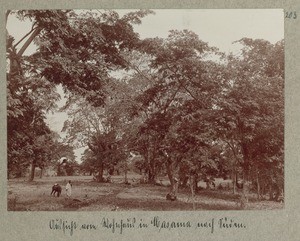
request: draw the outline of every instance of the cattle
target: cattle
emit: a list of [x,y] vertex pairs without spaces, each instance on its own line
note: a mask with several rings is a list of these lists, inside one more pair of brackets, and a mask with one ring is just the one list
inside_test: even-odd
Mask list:
[[61,193],[62,189],[60,185],[56,183],[52,186],[52,191],[50,195],[54,195],[54,197],[56,193],[58,198],[59,197]]

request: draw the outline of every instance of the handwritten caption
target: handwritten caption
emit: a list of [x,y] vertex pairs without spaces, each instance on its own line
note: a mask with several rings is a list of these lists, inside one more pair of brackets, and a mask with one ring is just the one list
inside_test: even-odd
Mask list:
[[73,235],[77,232],[94,232],[98,230],[107,230],[113,233],[122,234],[130,230],[143,230],[148,229],[152,231],[157,231],[157,232],[177,230],[181,229],[192,230],[205,230],[213,234],[214,232],[226,230],[237,230],[246,229],[246,224],[233,218],[226,217],[218,218],[212,218],[207,220],[197,221],[188,221],[190,220],[182,221],[166,220],[159,217],[160,216],[156,216],[148,219],[134,218],[136,217],[130,218],[120,219],[104,217],[97,223],[84,223],[77,221],[72,220],[54,219],[49,220],[49,229],[55,232],[60,232],[65,235]]

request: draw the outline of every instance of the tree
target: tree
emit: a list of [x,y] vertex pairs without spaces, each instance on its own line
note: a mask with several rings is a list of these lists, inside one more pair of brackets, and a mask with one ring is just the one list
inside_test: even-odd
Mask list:
[[[7,31],[7,61],[8,65],[7,74],[8,89],[7,93],[8,107],[8,143],[9,171],[13,170],[15,165],[22,163],[22,168],[28,166],[28,157],[33,156],[29,145],[33,145],[37,137],[30,136],[30,132],[34,127],[34,120],[39,118],[39,122],[44,122],[44,114],[55,107],[55,101],[59,98],[55,91],[56,84],[62,84],[64,88],[82,96],[96,106],[102,105],[105,99],[104,86],[106,82],[110,80],[109,71],[127,67],[119,55],[119,50],[136,48],[139,40],[138,36],[133,30],[132,24],[139,24],[141,18],[152,12],[142,10],[124,15],[121,19],[115,11],[107,11],[102,13],[86,11],[80,13],[70,10],[32,10],[12,11],[8,10],[6,14],[6,21],[11,14],[22,20],[28,20],[32,22],[32,29],[17,42]],[[24,56],[24,52],[32,42],[37,46],[37,51],[29,56]],[[13,130],[13,125],[19,125],[18,131]]]
[[[104,97],[103,86],[109,79],[108,71],[126,66],[119,54],[119,50],[136,48],[138,44],[138,36],[133,30],[132,23],[137,24],[141,22],[141,18],[152,12],[145,10],[129,13],[120,18],[116,11],[107,11],[102,13],[90,11],[84,11],[80,13],[70,10],[28,10],[15,12],[7,11],[7,18],[10,13],[15,13],[20,20],[29,19],[32,23],[32,30],[16,43],[12,37],[8,35],[8,57],[10,61],[10,68],[9,75],[19,74],[23,72],[22,61],[26,61],[26,63],[30,68],[30,72],[37,73],[49,81],[56,84],[62,83],[68,89],[82,95],[88,100],[97,105],[103,104]],[[27,47],[34,41],[38,48],[37,52],[26,58],[22,56]],[[29,37],[18,51],[17,48],[28,35]]]
[[83,173],[84,173],[88,172],[90,176],[91,175],[96,171],[97,167],[97,159],[94,155],[92,151],[89,149],[85,149],[85,150],[83,154],[81,159],[82,161],[80,165],[80,168]]
[[[283,168],[283,140],[284,134],[283,130],[284,120],[283,112],[284,108],[283,88],[284,84],[283,49],[283,41],[273,45],[266,41],[262,40],[243,39],[238,41],[244,45],[241,56],[238,58],[229,57],[228,62],[228,68],[231,73],[226,88],[224,88],[222,100],[218,105],[222,113],[219,117],[217,122],[220,127],[219,134],[228,144],[232,150],[235,157],[239,161],[243,171],[243,180],[244,184],[251,181],[255,176],[258,194],[259,193],[262,173],[266,172],[266,167],[275,170],[280,167]],[[275,172],[282,176],[284,171]],[[246,185],[243,186],[245,191]],[[268,164],[271,160],[272,164]]]
[[52,155],[51,156],[52,160],[51,165],[53,165],[57,170],[57,174],[58,176],[69,175],[73,174],[75,169],[74,168],[78,165],[75,160],[75,156],[74,151],[72,146],[68,144],[66,144],[58,140],[53,138],[54,140],[51,147],[50,147]]
[[[33,99],[28,96],[27,91],[19,91],[16,95],[18,99],[22,99],[23,103],[21,106],[22,110],[19,116],[18,109],[9,108],[7,109],[11,110],[8,116],[8,176],[12,175],[23,176],[27,168],[31,163],[31,175],[30,180],[34,179],[34,172],[36,165],[43,165],[41,164],[47,160],[47,148],[51,139],[49,127],[44,122],[45,117],[41,110],[37,108],[38,102],[34,104]],[[18,106],[20,102],[15,101]]]
[[[210,97],[215,91],[217,94],[219,78],[211,78],[212,74],[209,71],[213,68],[218,70],[218,65],[210,61],[203,60],[205,56],[211,53],[216,53],[215,48],[210,48],[207,44],[200,40],[198,36],[192,32],[186,30],[182,31],[170,31],[170,34],[166,40],[158,39],[149,39],[145,40],[145,52],[152,56],[150,67],[154,68],[156,72],[152,74],[153,84],[141,95],[140,99],[145,109],[151,110],[143,127],[152,138],[159,143],[159,147],[154,147],[155,150],[161,150],[157,154],[161,153],[161,161],[165,163],[167,172],[171,183],[171,189],[174,189],[174,179],[177,178],[180,166],[188,166],[187,173],[195,173],[195,169],[191,163],[193,162],[197,163],[203,154],[203,150],[198,149],[195,153],[196,146],[209,146],[209,140],[203,141],[201,135],[207,135],[203,129],[205,121],[214,111],[212,108],[213,102]],[[185,127],[188,132],[182,131]],[[203,126],[200,124],[203,118]],[[159,160],[155,156],[154,160]],[[154,145],[154,141],[150,141]]]

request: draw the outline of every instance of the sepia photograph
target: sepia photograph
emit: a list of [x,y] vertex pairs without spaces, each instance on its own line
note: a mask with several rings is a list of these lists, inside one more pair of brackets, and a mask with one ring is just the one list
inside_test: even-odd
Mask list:
[[284,9],[92,9],[28,10],[7,10],[5,18],[6,34],[7,152],[7,211],[109,211],[191,211],[214,210],[280,210],[285,208],[284,142],[285,112],[284,90],[285,82]]

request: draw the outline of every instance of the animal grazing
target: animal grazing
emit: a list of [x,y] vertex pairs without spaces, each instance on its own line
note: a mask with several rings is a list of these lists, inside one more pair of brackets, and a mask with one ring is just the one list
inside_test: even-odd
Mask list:
[[60,185],[56,183],[52,186],[52,191],[50,195],[52,195],[53,193],[54,197],[56,193],[58,198],[59,197],[61,193],[62,189]]

